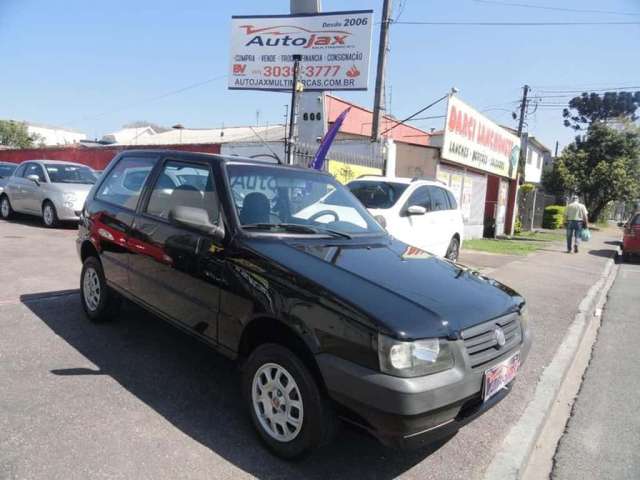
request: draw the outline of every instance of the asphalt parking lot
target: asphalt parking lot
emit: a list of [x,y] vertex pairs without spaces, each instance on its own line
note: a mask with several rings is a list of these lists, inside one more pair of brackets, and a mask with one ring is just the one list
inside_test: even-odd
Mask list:
[[543,282],[529,282],[532,275],[545,273],[544,255],[563,255],[559,252],[544,252],[533,261],[526,276],[516,261],[495,272],[496,276],[521,290],[530,300],[532,321],[539,324],[534,330],[536,344],[512,392],[507,399],[445,443],[426,450],[400,451],[387,449],[358,431],[344,427],[336,441],[301,461],[288,463],[273,457],[260,446],[241,403],[235,365],[196,341],[134,306],[126,305],[118,321],[95,326],[84,318],[78,295],[80,264],[75,251],[75,228],[46,230],[36,221],[21,219],[12,223],[0,222],[0,374],[0,478],[60,479],[113,478],[377,478],[436,478],[459,479],[480,478],[508,430],[519,417],[535,387],[539,374],[559,343],[577,304],[606,259],[604,255],[576,256],[566,274],[566,280],[578,277],[567,291],[554,292]]

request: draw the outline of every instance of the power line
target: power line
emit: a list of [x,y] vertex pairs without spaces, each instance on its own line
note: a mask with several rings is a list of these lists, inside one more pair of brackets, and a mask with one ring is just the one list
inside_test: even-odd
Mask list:
[[516,7],[529,8],[533,9],[546,10],[579,13],[588,13],[605,14],[631,16],[640,16],[640,12],[624,12],[603,10],[585,9],[576,9],[570,8],[535,5],[525,3],[511,2],[507,2],[495,0],[474,0],[475,2],[480,3]]
[[586,93],[603,92],[618,91],[622,91],[636,89],[640,89],[640,86],[631,86],[627,87],[620,87],[604,89],[593,89],[571,90],[539,90],[543,93],[560,93],[577,94]]
[[606,25],[640,25],[640,21],[618,22],[566,22],[562,21],[558,22],[469,22],[447,21],[403,21],[399,22],[394,22],[395,25],[421,25],[444,26],[522,26],[526,27],[535,26],[583,26]]
[[[86,116],[77,121],[83,121],[92,120],[107,115],[120,112],[139,105],[158,100],[182,93],[189,90],[200,87],[229,76],[225,74],[215,77],[191,84],[181,88],[152,97],[145,99],[120,107],[116,109],[107,111],[91,116]],[[70,124],[78,123],[77,122],[67,122]]]

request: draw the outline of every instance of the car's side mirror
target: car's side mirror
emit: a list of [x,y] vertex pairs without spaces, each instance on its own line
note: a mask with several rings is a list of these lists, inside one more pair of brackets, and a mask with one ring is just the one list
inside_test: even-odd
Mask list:
[[40,185],[40,179],[38,175],[32,174],[26,177],[27,179],[32,181],[38,185]]
[[427,212],[426,208],[418,205],[412,205],[407,208],[407,214],[410,215],[423,215],[427,213]]
[[224,228],[211,222],[207,210],[201,208],[184,206],[177,206],[170,210],[169,215],[169,220],[173,223],[210,235],[216,240],[223,241],[225,234]]

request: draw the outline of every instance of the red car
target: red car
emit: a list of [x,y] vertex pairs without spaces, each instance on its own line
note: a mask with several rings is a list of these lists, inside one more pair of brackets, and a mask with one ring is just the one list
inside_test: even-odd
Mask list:
[[623,241],[622,254],[624,259],[627,260],[632,255],[640,255],[640,212],[635,212],[625,224],[618,224],[624,227]]

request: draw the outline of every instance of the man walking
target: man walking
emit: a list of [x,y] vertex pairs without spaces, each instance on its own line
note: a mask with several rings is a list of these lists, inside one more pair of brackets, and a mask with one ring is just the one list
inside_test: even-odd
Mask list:
[[567,253],[571,253],[573,240],[575,237],[575,242],[573,246],[573,251],[578,254],[578,248],[581,230],[584,228],[588,227],[588,213],[584,204],[580,203],[578,195],[573,195],[571,199],[571,203],[566,207],[564,215],[567,235]]

